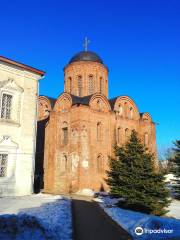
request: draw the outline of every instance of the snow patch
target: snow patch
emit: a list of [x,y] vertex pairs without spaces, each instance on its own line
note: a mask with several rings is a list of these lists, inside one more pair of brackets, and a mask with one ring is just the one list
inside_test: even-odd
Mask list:
[[167,216],[175,218],[180,219],[180,200],[177,200],[173,199],[169,207],[168,208],[169,212],[165,215]]
[[79,191],[75,193],[78,195],[90,196],[94,196],[94,191],[91,189],[81,189],[83,190],[79,190]]

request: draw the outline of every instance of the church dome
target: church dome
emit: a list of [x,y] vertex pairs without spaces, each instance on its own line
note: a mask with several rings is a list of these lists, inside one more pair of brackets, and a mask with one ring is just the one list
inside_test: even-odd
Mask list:
[[82,51],[76,54],[70,59],[69,64],[74,62],[81,61],[88,61],[97,62],[103,64],[103,60],[95,53],[90,51]]

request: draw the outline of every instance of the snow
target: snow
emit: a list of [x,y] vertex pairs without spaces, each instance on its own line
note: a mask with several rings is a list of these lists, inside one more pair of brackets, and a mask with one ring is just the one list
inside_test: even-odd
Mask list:
[[[154,239],[158,240],[159,239],[180,239],[180,220],[166,217],[160,217],[133,211],[122,209],[116,206],[117,201],[118,200],[110,197],[111,196],[104,197],[106,196],[100,196],[99,198],[103,202],[99,203],[106,213],[123,228],[130,233],[130,234],[133,238],[134,239],[144,239],[142,240],[150,239],[148,240]],[[143,231],[143,235],[138,235],[134,232],[137,227],[141,227]],[[175,210],[178,211],[178,209]]]
[[80,191],[76,192],[77,195],[88,196],[94,196],[94,191],[91,189],[81,189],[83,190],[78,190]]
[[101,198],[93,198],[94,201],[99,202],[104,202],[105,199],[106,208],[107,207],[111,207],[116,206],[116,204],[123,198],[112,198],[109,196],[107,196],[103,198],[99,197]]
[[165,177],[165,182],[172,182],[177,179],[176,178],[174,175],[174,174],[166,174]]
[[169,207],[168,208],[169,212],[165,215],[167,216],[175,218],[180,219],[180,200],[177,200],[173,199]]
[[6,197],[0,198],[0,239],[9,239],[7,240],[15,239],[22,239],[27,240],[31,239],[36,240],[42,239],[43,240],[47,239],[60,240],[68,240],[72,239],[72,227],[71,204],[71,200],[60,196],[55,195],[43,194],[32,195],[21,197]]

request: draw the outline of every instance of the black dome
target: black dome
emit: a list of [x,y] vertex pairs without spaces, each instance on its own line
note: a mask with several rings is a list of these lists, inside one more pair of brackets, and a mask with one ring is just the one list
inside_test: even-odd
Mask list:
[[72,63],[78,61],[89,61],[98,62],[102,64],[103,64],[103,62],[101,58],[95,53],[90,51],[82,51],[76,54],[70,59],[69,63]]

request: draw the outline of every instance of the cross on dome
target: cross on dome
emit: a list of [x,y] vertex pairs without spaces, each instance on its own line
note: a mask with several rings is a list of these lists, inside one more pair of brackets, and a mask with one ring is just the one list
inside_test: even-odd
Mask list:
[[89,41],[87,37],[86,36],[83,44],[85,52],[86,51],[88,51],[88,44],[90,43],[90,39]]

